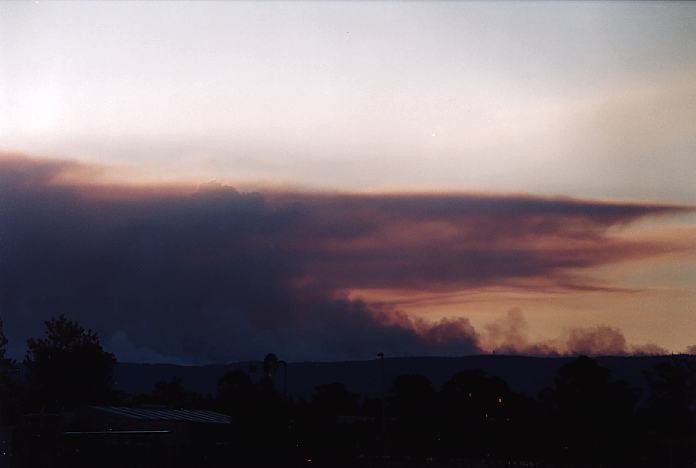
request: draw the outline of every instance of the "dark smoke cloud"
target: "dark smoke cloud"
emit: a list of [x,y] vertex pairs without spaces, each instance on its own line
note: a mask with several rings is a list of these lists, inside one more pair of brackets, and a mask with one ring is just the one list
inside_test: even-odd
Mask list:
[[[670,251],[674,246],[617,239],[606,234],[607,230],[647,216],[682,212],[682,207],[644,204],[618,204],[521,196],[456,195],[354,195],[291,193],[243,194],[231,188],[211,184],[189,191],[177,187],[157,188],[96,185],[89,178],[98,170],[67,161],[39,161],[17,156],[0,159],[0,307],[10,338],[21,339],[40,333],[43,319],[63,313],[100,332],[116,352],[133,360],[159,360],[201,362],[256,358],[271,350],[289,359],[329,359],[370,357],[380,350],[393,354],[464,354],[478,351],[479,336],[465,318],[430,324],[404,316],[391,308],[347,299],[345,292],[359,288],[455,290],[521,282],[553,289],[600,288],[573,275],[577,269]],[[578,336],[578,350],[588,343],[587,337]]]

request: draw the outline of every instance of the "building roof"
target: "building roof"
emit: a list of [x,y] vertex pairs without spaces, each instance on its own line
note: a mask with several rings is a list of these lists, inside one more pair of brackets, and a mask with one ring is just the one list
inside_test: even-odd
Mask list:
[[142,408],[126,407],[104,406],[91,406],[90,408],[108,413],[114,415],[136,420],[177,421],[186,422],[223,424],[230,423],[230,417],[226,415],[212,411],[164,408]]

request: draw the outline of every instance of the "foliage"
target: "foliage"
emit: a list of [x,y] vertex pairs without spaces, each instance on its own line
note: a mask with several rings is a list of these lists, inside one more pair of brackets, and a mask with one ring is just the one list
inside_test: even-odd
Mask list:
[[200,395],[196,393],[186,391],[183,381],[180,377],[174,377],[170,380],[163,380],[156,383],[150,393],[136,396],[132,402],[137,405],[157,405],[172,408],[201,408],[206,406],[205,399]]
[[696,358],[683,356],[674,356],[668,361],[659,363],[645,373],[650,389],[650,395],[648,399],[646,408],[641,412],[641,419],[642,431],[645,436],[643,446],[651,448],[654,454],[666,450],[673,465],[686,465],[696,459]]
[[45,337],[40,339],[30,338],[27,342],[27,350],[24,362],[26,377],[32,403],[34,407],[56,410],[64,407],[107,402],[111,395],[112,381],[112,373],[116,360],[113,354],[106,352],[102,347],[96,334],[90,330],[86,330],[76,322],[68,320],[64,315],[45,321]]
[[566,461],[586,461],[594,459],[617,461],[629,457],[632,452],[630,448],[634,442],[635,436],[634,413],[639,394],[624,381],[612,381],[609,370],[590,357],[580,356],[560,368],[555,379],[553,388],[546,394],[547,404],[551,412],[550,425],[558,429],[554,432],[549,432],[548,436]]
[[18,414],[18,407],[21,383],[17,380],[17,366],[15,361],[7,357],[6,352],[6,348],[8,341],[4,333],[4,323],[0,317],[0,426],[17,420]]
[[8,341],[4,333],[4,327],[2,319],[0,317],[0,362],[3,362],[6,358],[6,346],[8,342]]

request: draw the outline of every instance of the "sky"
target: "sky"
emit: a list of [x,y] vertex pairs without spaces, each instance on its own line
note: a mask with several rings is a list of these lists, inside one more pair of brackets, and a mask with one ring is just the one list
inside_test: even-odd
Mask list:
[[0,310],[13,354],[22,355],[26,338],[41,333],[43,320],[61,312],[95,330],[120,360],[199,363],[259,358],[271,351],[291,360],[372,358],[379,351],[394,355],[500,352],[531,354],[618,354],[685,352],[696,343],[696,5],[686,2],[374,2],[5,2],[0,4]]

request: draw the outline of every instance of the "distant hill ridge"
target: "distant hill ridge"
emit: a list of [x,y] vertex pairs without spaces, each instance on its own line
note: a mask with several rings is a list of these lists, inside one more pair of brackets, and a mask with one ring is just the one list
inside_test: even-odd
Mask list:
[[[384,358],[384,380],[387,390],[396,376],[403,374],[422,374],[429,378],[436,389],[456,373],[463,370],[479,368],[506,381],[512,390],[535,397],[542,389],[551,385],[558,369],[573,357],[540,357],[497,355],[473,355],[460,357],[404,357]],[[116,389],[133,394],[150,392],[156,382],[181,377],[186,390],[204,394],[215,392],[218,379],[228,370],[243,370],[253,378],[259,378],[262,373],[262,363],[258,361],[196,366],[186,366],[167,364],[118,363],[114,375]],[[373,397],[381,394],[381,365],[378,359],[372,360],[329,362],[296,362],[287,364],[287,390],[290,397],[311,398],[315,387],[320,384],[342,382],[350,391]],[[625,380],[638,389],[643,391],[646,386],[644,372],[660,361],[670,360],[673,356],[604,356],[595,358],[602,365],[610,369],[613,378]],[[284,369],[280,367],[275,376],[276,387],[279,391],[283,388]]]

